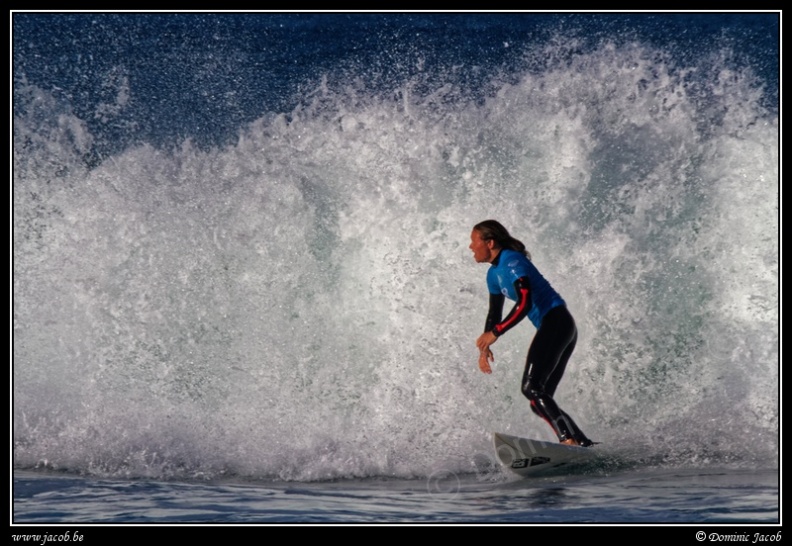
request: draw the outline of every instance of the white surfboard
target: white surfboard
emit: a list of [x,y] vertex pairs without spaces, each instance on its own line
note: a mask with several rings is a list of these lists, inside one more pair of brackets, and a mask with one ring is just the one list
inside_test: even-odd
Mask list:
[[506,468],[519,475],[524,476],[539,474],[567,465],[584,462],[598,456],[597,449],[593,447],[568,446],[560,443],[524,438],[497,432],[493,434],[497,457]]

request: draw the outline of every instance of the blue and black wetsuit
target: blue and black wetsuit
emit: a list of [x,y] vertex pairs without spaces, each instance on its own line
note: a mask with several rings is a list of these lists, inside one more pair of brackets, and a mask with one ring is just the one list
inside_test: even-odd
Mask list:
[[[498,337],[512,328],[527,316],[537,330],[528,352],[521,390],[530,402],[532,410],[550,424],[561,442],[572,437],[581,445],[588,446],[593,444],[554,400],[553,396],[575,346],[577,338],[576,325],[563,300],[527,257],[517,251],[502,249],[491,265],[487,275],[490,303],[485,329]],[[516,303],[504,320],[502,316],[504,301],[507,297]]]

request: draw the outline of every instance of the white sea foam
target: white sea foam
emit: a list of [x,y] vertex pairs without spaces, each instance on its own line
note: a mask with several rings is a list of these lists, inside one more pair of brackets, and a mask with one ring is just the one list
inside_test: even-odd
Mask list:
[[[349,476],[428,476],[442,468],[465,471],[477,454],[488,453],[491,430],[550,439],[550,429],[532,414],[518,387],[533,328],[526,322],[495,344],[494,374],[479,373],[474,342],[482,329],[487,303],[484,266],[474,263],[467,247],[473,223],[495,217],[527,244],[538,267],[567,300],[582,335],[556,398],[591,437],[611,445],[637,441],[667,464],[733,463],[772,464],[778,451],[778,118],[760,107],[761,94],[749,74],[724,66],[712,81],[646,47],[606,45],[539,70],[510,75],[486,101],[462,101],[451,78],[427,94],[411,93],[408,84],[390,94],[320,82],[293,113],[266,115],[241,129],[235,145],[205,149],[186,142],[172,151],[140,143],[88,167],[81,161],[93,137],[76,114],[45,91],[17,83],[17,94],[36,106],[14,121],[14,458],[19,467],[42,465],[105,475],[202,477],[235,474],[307,480]],[[112,115],[135,97],[121,70],[115,81],[118,103],[103,105],[102,115]]]

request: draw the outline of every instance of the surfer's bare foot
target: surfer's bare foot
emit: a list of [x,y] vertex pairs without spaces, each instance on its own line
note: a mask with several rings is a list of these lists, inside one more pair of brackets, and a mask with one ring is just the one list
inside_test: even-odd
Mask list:
[[568,438],[560,442],[561,444],[566,445],[576,446],[580,446],[580,445],[576,440],[572,438]]

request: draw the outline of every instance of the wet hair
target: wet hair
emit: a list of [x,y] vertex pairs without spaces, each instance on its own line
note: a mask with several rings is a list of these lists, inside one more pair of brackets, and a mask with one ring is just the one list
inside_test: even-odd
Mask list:
[[531,255],[522,242],[512,237],[504,226],[495,220],[485,220],[475,225],[473,229],[478,232],[483,240],[494,240],[499,247],[508,249],[519,252],[531,260]]

